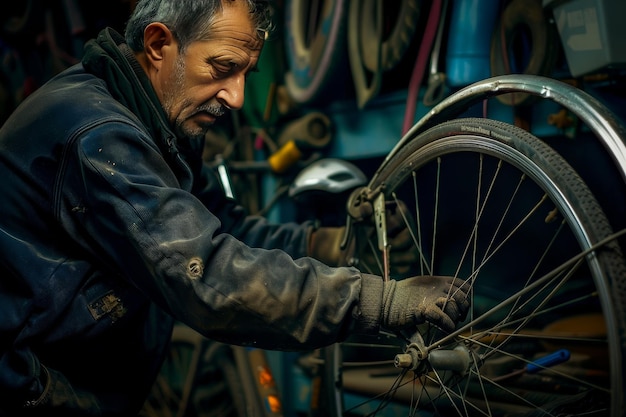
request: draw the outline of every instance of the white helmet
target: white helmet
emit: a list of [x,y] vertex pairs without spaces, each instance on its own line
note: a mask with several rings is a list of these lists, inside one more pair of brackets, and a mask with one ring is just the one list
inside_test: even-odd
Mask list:
[[326,158],[315,161],[301,170],[295,178],[289,189],[289,196],[297,200],[306,199],[308,194],[342,194],[353,190],[358,187],[365,185],[367,181],[365,174],[355,165],[345,160],[333,158]]

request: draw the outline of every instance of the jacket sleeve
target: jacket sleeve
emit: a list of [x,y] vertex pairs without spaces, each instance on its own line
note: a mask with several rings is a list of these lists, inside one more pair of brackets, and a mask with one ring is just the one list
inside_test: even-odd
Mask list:
[[[284,228],[268,226],[262,219],[246,219],[240,214],[225,218],[230,233],[225,233],[221,219],[209,209],[216,208],[222,215],[232,209],[223,207],[216,194],[203,193],[200,199],[181,186],[181,182],[156,146],[139,130],[123,123],[108,123],[106,127],[90,129],[77,138],[60,181],[59,217],[65,229],[85,248],[100,259],[101,265],[123,275],[167,312],[206,336],[228,343],[283,350],[308,349],[330,344],[345,338],[350,330],[361,321],[375,328],[377,315],[361,320],[363,313],[358,304],[363,280],[360,272],[353,268],[331,268],[311,258],[295,256],[304,249],[303,229],[292,226]],[[294,256],[276,247],[289,247],[284,242],[293,238],[300,249],[289,249]],[[282,239],[283,244],[271,245]],[[255,234],[263,238],[250,238]]]
[[292,222],[276,224],[268,222],[266,218],[258,215],[248,215],[244,208],[231,198],[227,198],[215,171],[203,163],[202,168],[195,177],[195,187],[193,194],[197,196],[209,211],[219,218],[221,225],[220,230],[230,234],[252,247],[282,249],[295,258],[307,256],[307,241],[314,225],[312,221],[297,224]]

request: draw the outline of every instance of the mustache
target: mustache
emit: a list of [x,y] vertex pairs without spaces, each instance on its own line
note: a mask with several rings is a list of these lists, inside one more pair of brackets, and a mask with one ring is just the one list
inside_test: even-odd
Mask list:
[[225,114],[226,110],[226,107],[218,103],[208,103],[197,107],[193,114],[196,114],[201,112],[205,112],[211,114],[212,116],[219,117]]

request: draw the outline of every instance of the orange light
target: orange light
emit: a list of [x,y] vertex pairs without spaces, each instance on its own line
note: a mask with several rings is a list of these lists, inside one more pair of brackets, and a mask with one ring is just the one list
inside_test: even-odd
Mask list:
[[268,395],[266,399],[270,411],[274,413],[277,413],[281,411],[281,403],[279,398],[275,395]]
[[266,367],[259,366],[258,371],[258,379],[259,383],[261,386],[266,388],[274,386],[274,382],[272,374],[269,369],[265,368]]

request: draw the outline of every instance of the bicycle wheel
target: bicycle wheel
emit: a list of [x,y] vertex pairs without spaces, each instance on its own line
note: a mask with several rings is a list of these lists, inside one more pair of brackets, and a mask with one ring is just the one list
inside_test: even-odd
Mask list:
[[[510,416],[624,416],[626,268],[606,217],[583,181],[559,155],[536,137],[514,126],[487,119],[460,119],[443,123],[415,137],[388,159],[369,184],[369,190],[381,190],[385,200],[401,199],[409,207],[414,243],[422,261],[407,275],[452,275],[471,281],[471,308],[467,318],[451,335],[425,323],[415,335],[380,334],[374,337],[355,337],[325,349],[326,398],[331,405],[328,415]],[[360,264],[362,270],[382,275],[381,260],[372,265]]]
[[161,370],[138,417],[245,417],[268,416],[257,393],[251,369],[244,367],[250,363],[241,364],[241,360],[234,357],[237,348],[206,339],[198,333],[185,325],[177,323],[173,330],[170,350]]

